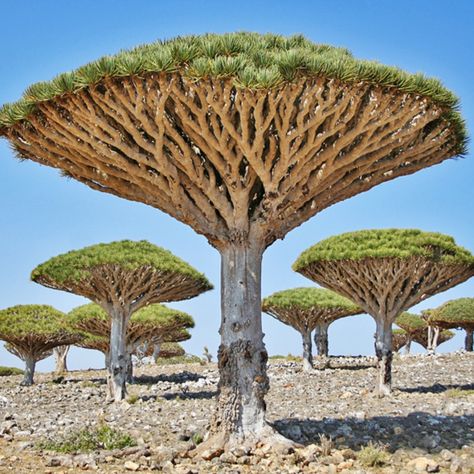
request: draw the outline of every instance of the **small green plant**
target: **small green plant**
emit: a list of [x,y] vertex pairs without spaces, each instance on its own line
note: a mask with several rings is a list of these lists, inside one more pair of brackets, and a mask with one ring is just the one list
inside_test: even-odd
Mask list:
[[168,365],[187,364],[200,363],[203,361],[200,357],[190,354],[185,354],[187,355],[167,358],[158,358],[156,362],[157,366]]
[[38,448],[44,450],[65,453],[74,453],[78,452],[85,453],[103,449],[105,450],[122,449],[127,447],[136,446],[136,441],[129,435],[114,429],[106,425],[102,425],[95,428],[86,428],[69,434],[61,439],[53,440],[46,440],[39,443]]
[[23,370],[14,367],[10,367],[0,366],[0,376],[22,375],[24,374]]
[[454,388],[450,389],[445,392],[447,397],[454,398],[463,397],[465,396],[474,395],[474,389],[469,389]]
[[198,445],[203,442],[203,438],[201,434],[197,432],[193,434],[191,438],[192,442],[196,445]]
[[386,450],[386,446],[377,443],[369,442],[367,446],[361,449],[357,457],[361,464],[366,467],[374,467],[381,466],[387,463],[389,459],[389,455]]
[[327,436],[323,434],[319,434],[319,442],[321,453],[324,456],[329,456],[331,453],[334,446],[333,440],[331,436]]
[[128,404],[135,404],[140,398],[139,396],[134,394],[135,395],[130,395],[126,400]]

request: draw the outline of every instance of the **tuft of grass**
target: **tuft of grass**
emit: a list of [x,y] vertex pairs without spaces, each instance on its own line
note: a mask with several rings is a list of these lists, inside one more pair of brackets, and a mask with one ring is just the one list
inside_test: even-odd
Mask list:
[[369,442],[367,446],[360,450],[357,457],[359,461],[363,466],[368,467],[375,467],[382,466],[387,463],[389,459],[389,455],[384,445],[371,442]]
[[10,367],[0,366],[0,376],[6,376],[19,375],[23,375],[24,371],[18,368],[12,367]]
[[85,428],[70,434],[62,438],[54,440],[46,440],[41,442],[37,445],[39,449],[63,453],[87,453],[99,450],[105,450],[122,449],[127,447],[136,446],[137,444],[134,438],[127,434],[114,429],[106,425],[102,425],[95,428]]
[[130,395],[126,400],[128,404],[134,404],[141,398],[137,395]]
[[319,434],[319,443],[321,451],[322,456],[329,456],[334,448],[334,444],[333,440],[331,436],[327,436],[323,434]]
[[199,433],[197,432],[193,434],[191,438],[192,441],[196,446],[203,442],[203,436]]
[[474,395],[474,389],[469,389],[454,388],[450,389],[445,392],[447,397],[452,398],[464,397],[465,396]]

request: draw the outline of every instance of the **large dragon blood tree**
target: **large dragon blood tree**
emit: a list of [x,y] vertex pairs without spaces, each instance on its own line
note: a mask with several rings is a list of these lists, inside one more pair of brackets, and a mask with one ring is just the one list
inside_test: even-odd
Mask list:
[[474,298],[458,298],[460,299],[451,300],[443,304],[439,307],[429,311],[427,319],[428,324],[447,329],[464,329],[466,333],[465,340],[465,351],[473,352],[474,313]]
[[0,339],[7,342],[6,348],[25,362],[25,370],[22,385],[33,385],[35,368],[37,362],[51,355],[54,348],[58,346],[73,344],[81,338],[77,333],[68,329],[64,324],[65,314],[47,305],[17,305],[0,311]]
[[126,382],[129,360],[127,349],[127,330],[131,315],[140,309],[157,302],[182,300],[193,297],[212,288],[205,276],[170,252],[145,241],[135,242],[126,240],[104,244],[99,244],[72,251],[52,258],[34,269],[31,275],[32,280],[47,287],[66,291],[83,296],[97,303],[106,313],[110,319],[110,357],[108,367],[108,375],[109,397],[116,401],[124,399],[126,395]]
[[[158,304],[151,304],[138,310],[131,315],[126,330],[125,342],[127,366],[127,377],[130,382],[132,378],[132,368],[131,357],[140,345],[150,342],[154,344],[173,341],[178,342],[189,339],[191,334],[186,330],[194,327],[194,322],[192,317],[186,313]],[[75,308],[68,313],[67,321],[69,326],[75,330],[88,335],[96,336],[100,339],[86,339],[85,344],[99,343],[106,357],[106,365],[109,365],[109,357],[110,343],[105,349],[101,342],[103,337],[110,342],[111,328],[111,319],[107,312],[99,305],[94,303],[90,303]]]
[[301,334],[303,345],[303,370],[308,371],[313,370],[313,363],[311,333],[318,325],[327,327],[331,322],[342,317],[362,313],[361,309],[350,300],[329,290],[314,288],[296,288],[277,292],[265,298],[262,303],[262,310],[281,322],[292,327]]
[[441,234],[408,229],[381,229],[346,233],[323,240],[302,253],[294,264],[293,269],[319,284],[349,298],[374,318],[376,325],[376,338],[375,347],[379,365],[379,393],[382,395],[391,393],[392,335],[392,325],[398,315],[427,297],[446,290],[466,280],[474,275],[474,256],[467,250],[456,245],[453,238]]
[[218,401],[208,440],[200,445],[204,449],[276,441],[277,435],[265,421],[265,395],[270,387],[266,372],[267,357],[261,326],[261,263],[264,250],[288,232],[327,207],[398,176],[407,175],[465,152],[466,134],[457,107],[457,98],[436,80],[372,62],[355,59],[348,50],[314,43],[301,36],[286,37],[243,32],[220,35],[189,36],[149,44],[108,56],[44,83],[31,86],[19,102],[5,105],[0,114],[0,133],[10,141],[18,156],[60,169],[65,175],[81,181],[92,188],[156,207],[203,234],[221,254],[222,308],[220,335]]

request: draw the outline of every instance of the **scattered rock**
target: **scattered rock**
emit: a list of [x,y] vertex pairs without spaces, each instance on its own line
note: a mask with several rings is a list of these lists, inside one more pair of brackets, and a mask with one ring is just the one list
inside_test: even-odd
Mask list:
[[136,463],[132,461],[126,461],[124,464],[124,468],[129,471],[138,471],[140,468],[140,464]]

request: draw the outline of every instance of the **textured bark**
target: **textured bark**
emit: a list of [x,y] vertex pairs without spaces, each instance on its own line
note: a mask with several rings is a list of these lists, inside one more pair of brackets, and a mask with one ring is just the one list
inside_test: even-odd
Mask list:
[[469,352],[472,352],[473,350],[473,332],[474,332],[472,328],[466,328],[465,330],[466,334],[465,339],[465,350]]
[[25,357],[25,369],[23,381],[22,380],[21,385],[26,386],[31,386],[34,382],[34,375],[35,371],[36,361],[35,359],[31,357],[27,357],[26,359]]
[[153,347],[153,352],[152,356],[155,362],[156,364],[159,356],[161,345],[160,343],[155,343]]
[[127,367],[126,370],[126,382],[129,383],[134,383],[133,368],[132,354],[131,349],[127,349],[126,360]]
[[408,336],[406,341],[405,348],[405,352],[406,354],[410,354],[411,348],[411,344],[412,340],[411,336]]
[[378,362],[379,377],[378,384],[378,391],[380,396],[389,395],[391,392],[391,385],[392,379],[391,374],[393,354],[392,351],[392,324],[389,318],[382,318],[376,321],[376,338],[375,345]]
[[63,346],[58,346],[53,350],[55,358],[55,372],[59,374],[63,373],[68,371],[67,364],[67,357],[70,347],[68,344]]
[[306,332],[302,333],[303,347],[303,371],[309,371],[313,370],[313,361],[312,350],[311,331],[307,330]]
[[315,330],[314,339],[317,350],[318,356],[327,357],[329,353],[328,336],[328,331],[329,323],[325,322],[322,322],[316,326]]
[[110,399],[116,402],[123,400],[126,396],[126,386],[128,359],[126,345],[126,332],[129,316],[128,311],[115,308],[110,312],[111,318],[110,349],[110,355],[108,371],[108,395]]

